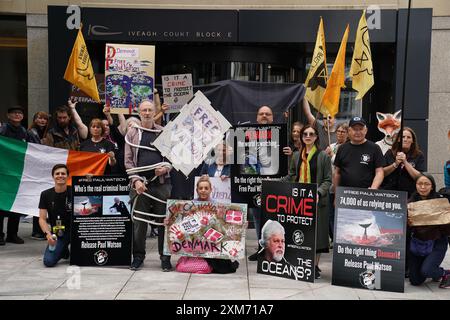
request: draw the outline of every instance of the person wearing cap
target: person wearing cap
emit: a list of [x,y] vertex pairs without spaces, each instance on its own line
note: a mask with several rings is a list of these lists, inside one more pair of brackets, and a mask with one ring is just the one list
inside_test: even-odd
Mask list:
[[335,167],[334,178],[335,186],[339,186],[378,189],[383,181],[384,175],[383,169],[384,163],[384,158],[380,147],[374,143],[366,139],[367,129],[366,123],[364,119],[360,117],[354,117],[350,120],[348,132],[350,141],[342,146],[338,149],[334,163]]
[[[37,138],[29,133],[21,124],[24,118],[24,109],[20,106],[15,106],[7,109],[7,114],[8,122],[4,123],[0,128],[0,135],[10,138],[27,142],[38,143]],[[20,215],[17,213],[0,210],[0,245],[5,245],[5,242],[3,230],[3,226],[4,218],[8,216],[7,233],[6,242],[18,244],[23,244],[24,240],[17,235],[20,221]]]

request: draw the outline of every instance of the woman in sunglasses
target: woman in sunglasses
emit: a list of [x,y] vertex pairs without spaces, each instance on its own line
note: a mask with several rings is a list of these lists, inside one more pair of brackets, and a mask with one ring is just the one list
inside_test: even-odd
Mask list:
[[320,253],[325,253],[329,252],[329,241],[328,237],[329,219],[328,199],[329,195],[329,189],[331,185],[331,161],[325,152],[319,149],[319,141],[318,132],[316,128],[310,125],[305,125],[300,132],[301,140],[301,146],[300,151],[294,152],[290,167],[289,174],[292,182],[309,183],[316,183],[318,188],[317,191],[318,202],[317,217],[317,229],[316,254],[315,275],[316,279],[320,279],[320,270],[319,265]]

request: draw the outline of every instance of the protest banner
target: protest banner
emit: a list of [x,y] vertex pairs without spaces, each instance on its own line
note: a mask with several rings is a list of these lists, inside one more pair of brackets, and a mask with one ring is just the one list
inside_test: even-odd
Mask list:
[[163,156],[170,160],[174,168],[180,171],[186,176],[194,169],[204,161],[211,149],[221,141],[225,132],[232,126],[221,114],[212,107],[209,100],[198,90],[193,99],[186,105],[182,109],[179,115],[165,126],[163,131],[154,142],[153,146],[159,150]]
[[287,124],[262,125],[254,124],[256,125],[240,125],[233,127],[233,131],[229,131],[227,139],[234,145],[234,163],[231,167],[231,182],[232,202],[248,203],[249,207],[260,207],[261,199],[261,183],[263,178],[268,180],[273,179],[277,179],[288,174],[288,169],[287,156],[283,153],[282,149],[287,146]]
[[179,74],[175,75],[163,75],[162,77],[163,93],[164,103],[170,106],[166,112],[167,113],[175,113],[180,112],[181,108],[193,97],[193,93],[192,74]]
[[104,176],[88,178],[79,176],[73,178],[73,212],[71,224],[71,251],[70,264],[82,266],[117,266],[122,265],[129,266],[131,261],[132,227],[129,199],[129,186],[127,177],[116,177]]
[[206,201],[184,200],[176,200],[168,199],[167,206],[166,216],[170,223],[165,227],[164,254],[178,254],[184,256],[212,258],[227,259],[243,259],[245,256],[245,243],[247,215],[247,208],[246,204],[224,203]]
[[262,219],[262,226],[260,243],[262,250],[258,255],[258,261],[257,272],[269,275],[309,282],[314,282],[316,245],[317,205],[316,199],[317,191],[317,184],[306,184],[270,181],[262,181],[262,203],[261,207]]
[[[209,177],[212,186],[211,199],[211,200],[224,203],[231,203],[231,187],[230,178],[225,179],[227,180],[222,181],[222,179],[218,177]],[[194,186],[194,199],[198,198],[198,195],[195,187],[200,177],[195,177]]]
[[105,53],[105,83],[106,105],[110,106],[112,114],[138,114],[137,109],[141,101],[146,99],[153,100],[154,81],[155,69],[154,71],[155,61],[155,47],[146,45],[111,44],[107,42]]
[[402,192],[342,187],[338,187],[336,191],[335,231],[334,229],[335,238],[333,250],[332,284],[336,285],[385,291],[404,292],[406,227],[407,219],[407,192]]

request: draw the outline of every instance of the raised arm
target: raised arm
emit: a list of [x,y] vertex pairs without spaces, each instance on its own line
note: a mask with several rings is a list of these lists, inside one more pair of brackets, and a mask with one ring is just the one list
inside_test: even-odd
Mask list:
[[71,110],[71,115],[77,127],[79,134],[79,135],[82,139],[86,139],[88,136],[88,132],[89,132],[88,128],[83,122],[76,109],[76,106],[77,102],[73,102],[70,98],[68,101],[68,105]]
[[311,111],[309,103],[306,98],[305,96],[302,101],[303,111],[307,119],[309,125],[313,125],[316,119],[315,118]]
[[114,122],[110,112],[110,107],[106,105],[105,105],[103,109],[103,112],[105,116],[108,121],[109,125],[113,125]]

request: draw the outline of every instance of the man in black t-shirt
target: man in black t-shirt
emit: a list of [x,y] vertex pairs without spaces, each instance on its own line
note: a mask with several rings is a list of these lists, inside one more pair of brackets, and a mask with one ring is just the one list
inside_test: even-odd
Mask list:
[[[67,181],[69,173],[66,164],[56,164],[52,170],[52,176],[55,183],[55,187],[46,190],[41,193],[39,205],[39,224],[46,237],[48,244],[44,254],[43,262],[46,267],[53,267],[61,258],[68,259],[70,254],[68,248],[70,241],[70,217],[72,210],[72,200],[71,189],[67,187]],[[47,218],[50,223],[50,229],[48,225]]]
[[384,159],[382,152],[379,146],[365,138],[367,133],[367,128],[364,119],[359,117],[355,117],[350,120],[348,130],[350,141],[342,146],[338,149],[334,163],[336,168],[334,174],[335,186],[341,186],[363,188],[378,189],[383,181],[384,175],[383,171]]

